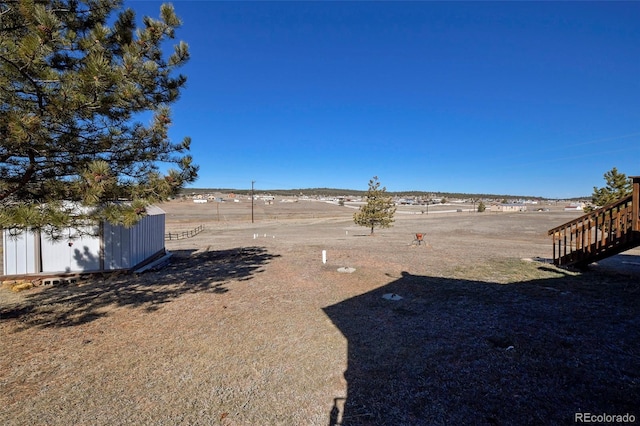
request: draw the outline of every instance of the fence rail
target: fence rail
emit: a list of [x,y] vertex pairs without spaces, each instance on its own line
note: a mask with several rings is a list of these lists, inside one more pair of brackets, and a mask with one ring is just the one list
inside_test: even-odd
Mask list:
[[200,233],[204,230],[205,226],[201,225],[192,230],[180,231],[165,233],[164,238],[166,240],[178,240],[183,239],[190,238]]

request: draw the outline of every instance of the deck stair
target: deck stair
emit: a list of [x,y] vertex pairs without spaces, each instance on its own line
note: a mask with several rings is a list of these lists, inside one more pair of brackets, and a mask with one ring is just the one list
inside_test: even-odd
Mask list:
[[559,266],[584,268],[589,264],[636,247],[640,245],[640,176],[632,177],[632,194],[552,229],[547,232],[553,237],[553,262]]

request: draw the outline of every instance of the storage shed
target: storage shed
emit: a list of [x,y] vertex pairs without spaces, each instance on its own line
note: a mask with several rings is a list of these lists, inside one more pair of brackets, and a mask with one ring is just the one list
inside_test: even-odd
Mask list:
[[148,206],[147,215],[135,225],[129,228],[104,222],[99,225],[86,227],[82,236],[75,229],[66,229],[59,238],[54,240],[50,236],[32,231],[17,233],[10,229],[3,230],[3,275],[17,275],[47,273],[62,273],[108,271],[132,269],[164,253],[165,212],[157,206]]

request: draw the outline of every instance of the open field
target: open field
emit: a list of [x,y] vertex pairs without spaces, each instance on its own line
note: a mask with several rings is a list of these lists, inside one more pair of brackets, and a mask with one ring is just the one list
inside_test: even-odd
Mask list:
[[[552,244],[545,231],[576,216],[552,205],[549,212],[500,213],[442,212],[471,206],[430,206],[428,215],[421,207],[400,207],[394,227],[377,231],[373,237],[350,220],[355,209],[317,201],[254,203],[254,224],[249,201],[238,202],[197,204],[179,200],[161,206],[167,213],[167,231],[184,231],[205,224],[205,230],[192,238],[166,241],[173,260],[163,268],[138,275],[108,274],[67,287],[41,288],[16,293],[0,287],[0,423],[7,425],[95,425],[128,424],[267,425],[574,424],[575,413],[632,414],[640,422],[640,250],[636,249],[604,261],[582,274],[550,266]],[[426,245],[412,245],[415,232],[426,233]],[[402,300],[385,300],[383,294],[401,295]],[[353,273],[337,272],[340,267],[356,268]],[[327,264],[322,264],[322,250],[327,250]]]

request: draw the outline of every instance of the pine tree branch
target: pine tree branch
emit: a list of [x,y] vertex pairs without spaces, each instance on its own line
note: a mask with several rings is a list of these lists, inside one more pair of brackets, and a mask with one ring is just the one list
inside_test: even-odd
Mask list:
[[36,91],[36,94],[38,101],[39,108],[42,110],[44,109],[43,99],[43,95],[41,89],[33,78],[20,67],[12,61],[7,58],[3,55],[0,55],[0,60],[2,60],[13,67],[24,77],[31,83]]
[[35,164],[35,155],[30,150],[29,156],[30,164],[26,169],[20,180],[14,188],[0,193],[0,202],[6,199],[26,186],[29,182],[36,171]]

